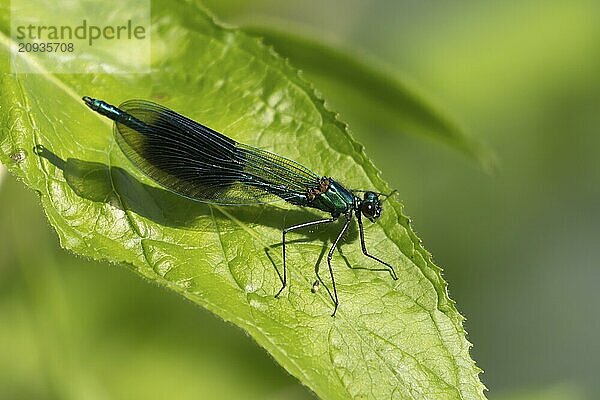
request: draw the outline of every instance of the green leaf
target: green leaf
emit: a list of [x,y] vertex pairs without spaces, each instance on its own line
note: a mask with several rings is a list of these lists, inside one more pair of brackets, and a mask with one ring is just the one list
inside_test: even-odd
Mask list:
[[[135,273],[169,288],[245,330],[283,366],[323,399],[371,398],[430,399],[484,399],[478,369],[470,358],[462,318],[447,294],[445,281],[411,228],[399,202],[390,198],[380,220],[365,229],[370,251],[396,265],[399,281],[393,281],[387,274],[351,269],[345,265],[374,267],[362,254],[354,227],[333,260],[341,305],[335,318],[331,318],[332,304],[324,289],[311,294],[316,260],[339,227],[295,234],[288,250],[290,284],[279,300],[273,297],[280,285],[273,264],[281,266],[281,227],[320,217],[315,213],[281,203],[258,207],[216,207],[189,201],[157,187],[130,165],[116,145],[108,121],[87,109],[79,98],[85,94],[117,103],[133,97],[155,100],[246,143],[255,145],[297,160],[323,175],[334,176],[348,187],[390,191],[357,142],[348,133],[345,125],[326,109],[309,84],[277,54],[241,32],[220,27],[204,11],[190,4],[170,1],[153,3],[153,74],[143,75],[100,75],[2,74],[0,82],[0,161],[27,185],[38,192],[48,219],[57,232],[62,246],[77,254],[127,265]],[[7,58],[10,42],[4,30],[1,52]],[[107,66],[119,60],[101,59]]]
[[310,35],[304,34],[301,28],[294,29],[295,33],[290,33],[289,27],[284,30],[267,23],[259,25],[243,25],[243,31],[264,38],[265,43],[273,46],[278,53],[289,58],[293,65],[301,68],[320,90],[344,104],[349,112],[360,116],[371,125],[380,125],[397,132],[425,135],[448,145],[477,160],[486,171],[493,171],[496,167],[496,157],[490,148],[469,135],[456,123],[408,84],[406,78],[400,79],[377,64],[367,56],[360,57],[334,47]]

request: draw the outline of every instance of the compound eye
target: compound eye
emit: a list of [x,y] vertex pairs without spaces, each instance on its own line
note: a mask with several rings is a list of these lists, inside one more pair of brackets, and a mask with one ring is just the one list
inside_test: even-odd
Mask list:
[[363,202],[362,206],[361,207],[361,211],[363,215],[368,218],[372,218],[374,217],[376,212],[376,208],[374,204],[371,202]]

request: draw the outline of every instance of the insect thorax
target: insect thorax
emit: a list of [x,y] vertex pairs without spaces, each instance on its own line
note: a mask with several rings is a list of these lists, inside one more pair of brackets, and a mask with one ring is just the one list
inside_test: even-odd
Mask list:
[[348,212],[354,205],[354,195],[340,184],[328,177],[321,177],[318,187],[308,189],[307,194],[308,206],[327,212],[335,216]]

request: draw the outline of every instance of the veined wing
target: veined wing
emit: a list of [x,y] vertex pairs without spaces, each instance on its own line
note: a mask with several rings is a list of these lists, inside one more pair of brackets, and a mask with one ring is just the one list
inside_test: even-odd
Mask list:
[[129,100],[118,107],[134,118],[129,122],[115,122],[115,135],[119,146],[132,163],[146,175],[166,189],[193,200],[224,205],[238,205],[270,202],[283,199],[294,203],[306,194],[310,188],[317,188],[321,177],[298,163],[270,152],[239,143],[214,130],[155,103],[141,100]]

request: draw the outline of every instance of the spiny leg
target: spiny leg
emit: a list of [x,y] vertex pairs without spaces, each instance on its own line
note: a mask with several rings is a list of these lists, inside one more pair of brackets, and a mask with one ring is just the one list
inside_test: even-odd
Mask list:
[[365,242],[363,225],[362,222],[361,214],[357,212],[356,214],[358,222],[359,228],[360,238],[362,251],[364,255],[386,266],[388,268],[364,268],[369,270],[378,271],[385,271],[389,272],[393,279],[396,280],[398,279],[393,266],[372,255],[368,253]]
[[346,231],[351,221],[351,217],[347,217],[347,220],[344,225],[331,247],[327,257],[328,266],[332,283],[333,294],[324,282],[319,275],[319,270],[318,265],[316,269],[316,274],[318,279],[323,285],[326,289],[330,297],[333,301],[335,306],[331,317],[335,316],[338,306],[339,302],[338,301],[337,291],[332,267],[331,262],[334,252],[337,247],[340,240]]
[[287,285],[287,281],[286,252],[286,233],[297,229],[304,228],[317,225],[329,223],[335,221],[335,218],[330,218],[308,222],[299,224],[283,229],[282,234],[282,246],[283,268],[283,276],[276,267],[275,269],[278,275],[282,284],[282,286],[275,296],[277,298],[281,293]]

